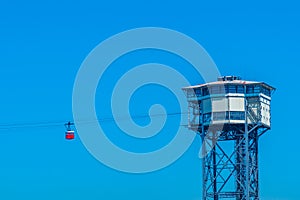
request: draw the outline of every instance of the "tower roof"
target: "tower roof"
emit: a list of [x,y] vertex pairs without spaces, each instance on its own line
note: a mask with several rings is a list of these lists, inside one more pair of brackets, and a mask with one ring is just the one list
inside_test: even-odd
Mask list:
[[227,85],[231,84],[238,85],[260,85],[264,86],[269,89],[271,90],[275,90],[275,88],[264,82],[253,81],[241,80],[241,78],[240,77],[232,76],[222,76],[224,77],[219,77],[217,81],[213,82],[212,82],[190,86],[182,88],[183,89],[185,90],[199,88],[203,87],[207,87],[217,85]]

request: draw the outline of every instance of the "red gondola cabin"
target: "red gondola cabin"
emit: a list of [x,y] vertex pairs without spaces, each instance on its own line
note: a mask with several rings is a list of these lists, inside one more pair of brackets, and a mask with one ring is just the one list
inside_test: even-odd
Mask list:
[[74,131],[69,130],[71,131],[66,131],[65,135],[65,139],[69,140],[73,140],[75,138]]

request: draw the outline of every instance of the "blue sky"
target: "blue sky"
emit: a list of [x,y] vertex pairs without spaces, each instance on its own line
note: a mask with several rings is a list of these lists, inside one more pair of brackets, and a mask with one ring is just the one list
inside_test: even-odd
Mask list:
[[[137,175],[122,173],[106,167],[93,158],[78,139],[71,141],[64,141],[64,128],[60,123],[72,119],[72,90],[76,74],[83,60],[92,49],[103,40],[119,32],[138,27],[153,26],[169,28],[179,31],[195,39],[207,50],[223,75],[238,75],[248,80],[264,81],[277,88],[272,100],[272,129],[260,139],[260,193],[263,200],[287,200],[299,199],[299,152],[297,143],[300,138],[297,129],[299,110],[298,99],[299,53],[300,17],[298,1],[253,1],[249,2],[233,1],[153,1],[149,2],[137,1],[111,1],[107,2],[93,1],[76,2],[72,1],[1,1],[0,6],[0,52],[1,57],[0,76],[1,93],[0,106],[1,110],[0,124],[48,122],[57,122],[59,126],[10,129],[0,129],[0,199],[10,200],[19,199],[87,199],[91,200],[98,199],[112,200],[119,199],[159,199],[197,200],[201,199],[201,162],[197,156],[200,146],[200,138],[196,139],[184,156],[172,165],[160,171],[147,174]],[[172,58],[162,56],[167,63],[172,63]],[[195,79],[191,73],[191,79]],[[162,99],[166,101],[167,96]]]

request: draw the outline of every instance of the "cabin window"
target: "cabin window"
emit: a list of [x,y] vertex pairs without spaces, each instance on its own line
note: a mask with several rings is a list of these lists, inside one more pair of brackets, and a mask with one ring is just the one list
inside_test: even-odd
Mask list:
[[208,114],[204,114],[203,117],[203,123],[206,123],[211,121],[211,113],[206,113]]
[[255,86],[254,87],[254,93],[260,93],[261,91],[261,86],[257,85]]
[[240,85],[238,85],[237,88],[237,93],[244,93],[244,86]]
[[202,92],[203,96],[209,95],[209,91],[207,87],[203,87],[205,88],[202,88]]
[[194,88],[194,92],[197,97],[201,96],[201,89],[199,88],[195,89]]
[[233,120],[245,120],[245,112],[233,111],[231,111],[230,114],[230,119]]
[[219,86],[212,86],[210,89],[210,94],[220,94],[220,90]]
[[263,94],[265,94],[265,95],[270,97],[271,95],[271,91],[265,87],[262,87],[261,89]]
[[247,86],[246,91],[247,94],[251,94],[254,93],[254,86]]
[[228,118],[228,112],[214,112],[213,115],[213,119],[214,121],[223,120],[227,120]]

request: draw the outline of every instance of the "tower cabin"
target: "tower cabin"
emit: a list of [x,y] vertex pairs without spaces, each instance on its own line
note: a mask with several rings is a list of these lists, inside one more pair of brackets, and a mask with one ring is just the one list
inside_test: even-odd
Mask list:
[[[267,128],[271,128],[271,119],[270,108],[271,94],[274,89],[273,87],[263,82],[241,80],[241,78],[236,76],[224,76],[218,78],[216,82],[213,82],[192,86],[182,88],[185,93],[186,94],[189,106],[189,128],[199,132],[202,127],[221,124],[226,125],[235,125],[248,123],[249,125],[258,123]],[[247,120],[246,122],[245,116],[247,116]]]

